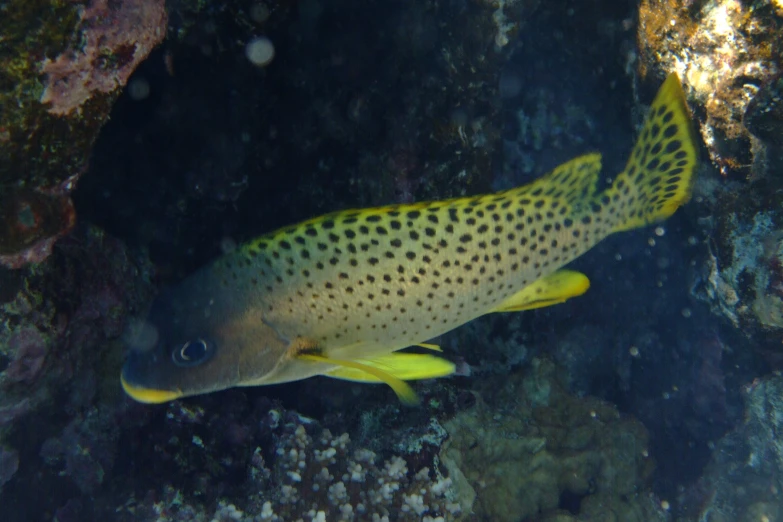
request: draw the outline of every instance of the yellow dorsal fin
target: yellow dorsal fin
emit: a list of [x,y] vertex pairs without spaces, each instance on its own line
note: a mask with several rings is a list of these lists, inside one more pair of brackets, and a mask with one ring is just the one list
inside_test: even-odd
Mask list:
[[579,272],[563,269],[555,272],[534,282],[510,297],[490,312],[507,312],[527,310],[549,306],[561,303],[572,297],[576,297],[586,292],[590,285],[589,280],[585,275]]
[[379,382],[385,383],[392,389],[403,404],[410,406],[414,406],[419,404],[419,398],[411,387],[399,378],[371,365],[361,363],[354,361],[335,359],[319,355],[307,354],[300,354],[295,357],[302,360],[335,365],[341,367],[325,375],[332,377],[336,377],[335,373],[341,370],[352,369],[369,374],[377,378]]
[[430,350],[440,352],[442,352],[442,349],[437,345],[429,343],[419,343],[414,346],[416,346]]

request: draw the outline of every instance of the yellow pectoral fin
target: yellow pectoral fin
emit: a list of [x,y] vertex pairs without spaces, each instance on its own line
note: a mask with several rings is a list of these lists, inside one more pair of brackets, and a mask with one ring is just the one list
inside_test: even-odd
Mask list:
[[335,365],[341,367],[323,375],[331,377],[342,378],[334,372],[350,370],[362,372],[374,376],[379,381],[362,381],[365,382],[382,382],[390,386],[403,404],[410,406],[418,405],[420,401],[413,389],[401,379],[382,370],[371,365],[361,363],[353,361],[334,359],[320,355],[302,354],[296,356],[298,359],[315,362]]
[[429,343],[419,343],[414,346],[419,346],[419,347],[434,351],[441,352],[442,352],[442,349],[437,345]]
[[510,297],[490,312],[507,312],[528,310],[545,307],[564,302],[569,298],[578,296],[586,292],[590,285],[589,280],[584,274],[574,271],[562,269],[555,272],[543,278],[536,281]]

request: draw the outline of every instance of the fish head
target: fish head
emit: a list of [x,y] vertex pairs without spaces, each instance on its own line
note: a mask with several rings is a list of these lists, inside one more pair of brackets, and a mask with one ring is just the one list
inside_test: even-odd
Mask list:
[[154,302],[146,321],[137,326],[126,337],[129,353],[121,373],[122,387],[129,396],[142,403],[162,403],[188,396],[207,393],[242,385],[248,380],[261,378],[272,371],[279,363],[288,345],[264,319],[257,307],[248,306],[240,291],[227,291],[198,276],[174,290],[163,294]]

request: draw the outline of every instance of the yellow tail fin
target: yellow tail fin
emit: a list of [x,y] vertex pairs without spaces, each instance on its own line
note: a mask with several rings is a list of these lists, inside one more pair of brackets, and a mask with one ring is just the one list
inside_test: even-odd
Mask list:
[[601,206],[613,222],[612,232],[634,229],[669,217],[678,208],[689,200],[694,182],[698,156],[697,142],[691,124],[690,115],[680,81],[676,74],[670,74],[662,85],[653,102],[643,128],[624,171],[618,175],[609,189],[594,198],[594,203]]

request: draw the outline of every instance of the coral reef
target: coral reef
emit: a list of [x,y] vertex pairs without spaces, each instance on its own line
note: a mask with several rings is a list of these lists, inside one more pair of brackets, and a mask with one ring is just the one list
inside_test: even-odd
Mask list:
[[713,216],[704,221],[711,237],[705,248],[706,254],[695,273],[691,285],[693,295],[708,304],[712,311],[743,332],[750,340],[751,350],[758,352],[775,368],[783,368],[783,352],[780,348],[780,336],[783,329],[783,216],[780,211],[782,203],[779,177],[759,180],[718,193],[715,198]]
[[683,494],[683,503],[687,509],[681,520],[686,521],[707,520],[716,522],[765,520],[772,521],[780,520],[783,515],[780,502],[780,492],[783,487],[783,446],[780,435],[783,425],[783,378],[778,373],[758,379],[744,388],[745,410],[746,420],[734,430],[716,443],[712,458],[702,478]]
[[[191,487],[183,490],[175,488],[176,476],[162,475],[153,494],[126,502],[117,508],[117,520],[240,520],[244,521],[393,520],[439,521],[460,520],[471,512],[471,499],[460,497],[450,478],[442,476],[434,460],[427,466],[420,463],[414,468],[411,460],[398,454],[389,455],[384,459],[369,450],[352,443],[348,434],[334,436],[317,422],[263,400],[253,408],[253,418],[231,420],[237,409],[226,415],[181,415],[177,405],[170,406],[167,424],[174,434],[180,432],[176,425],[217,427],[227,420],[230,424],[222,430],[223,441],[216,440],[213,431],[203,439],[194,433],[186,443],[164,442],[155,446],[143,445],[136,451],[150,451],[178,460],[193,451],[215,460],[213,465],[244,470],[241,483],[223,491],[216,490],[208,475],[200,473]],[[205,503],[204,496],[218,496]]]
[[[122,398],[115,379],[121,363],[122,346],[119,338],[128,316],[140,310],[151,295],[148,263],[133,257],[120,242],[93,228],[79,226],[72,234],[58,243],[48,259],[36,267],[13,271],[0,268],[0,448],[0,478],[4,482],[14,476],[5,486],[8,496],[3,502],[11,512],[24,517],[30,507],[23,504],[29,500],[24,488],[29,481],[46,480],[49,475],[32,462],[43,463],[38,454],[47,438],[52,438],[45,453],[52,464],[63,460],[62,475],[71,478],[82,491],[93,492],[101,485],[116,455],[117,430],[113,407],[95,405],[115,401]],[[55,503],[59,495],[51,495]]]
[[744,117],[743,123],[750,133],[777,149],[783,148],[783,72],[765,82],[748,104]]
[[655,466],[649,456],[647,434],[643,426],[635,420],[623,418],[615,408],[599,399],[570,397],[555,381],[555,365],[545,360],[534,360],[529,371],[507,379],[502,389],[493,393],[483,393],[474,408],[464,411],[443,424],[449,436],[440,458],[453,477],[459,471],[476,492],[476,513],[484,519],[502,522],[524,520],[540,517],[547,521],[557,516],[573,515],[575,520],[590,520],[599,504],[600,520],[644,520],[666,519],[658,506],[649,501],[646,484]]
[[[100,371],[100,364],[119,365],[120,353],[107,349],[96,349],[110,340],[117,345],[129,312],[140,309],[152,293],[148,278],[149,266],[140,260],[133,259],[122,244],[95,228],[84,228],[65,239],[52,257],[32,271],[0,271],[3,282],[0,313],[0,369],[0,426],[5,426],[21,414],[32,409],[42,401],[52,398],[52,391],[70,381],[73,391],[90,384],[96,387],[95,373]],[[80,406],[89,405],[93,397],[79,397]]]
[[166,35],[167,17],[163,2],[159,0],[139,0],[71,2],[15,0],[4,6],[0,24],[0,38],[4,43],[0,56],[0,102],[4,108],[0,117],[0,197],[3,211],[3,225],[0,229],[0,263],[12,267],[42,261],[50,252],[53,241],[73,227],[73,210],[69,197],[79,176],[85,173],[93,144],[111,109],[132,71]]
[[783,70],[780,58],[783,54],[783,14],[778,3],[765,1],[711,0],[697,2],[676,0],[643,0],[640,5],[637,37],[638,43],[638,70],[641,80],[655,84],[666,72],[677,71],[688,88],[700,122],[700,130],[711,159],[725,176],[731,174],[740,177],[756,177],[766,175],[766,167],[757,158],[760,146],[742,124],[751,99],[757,95],[760,87]]

